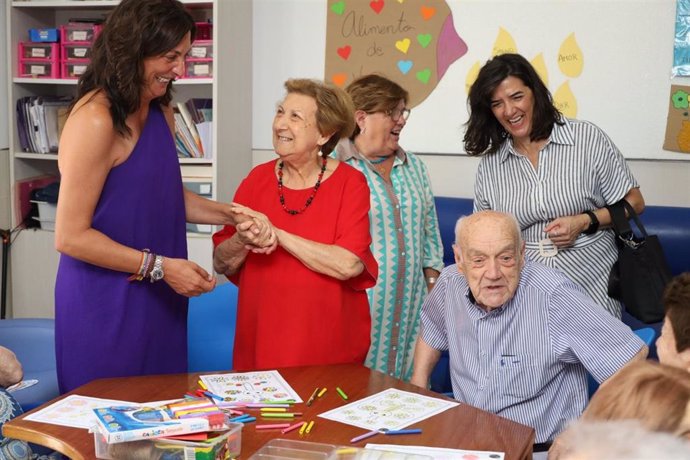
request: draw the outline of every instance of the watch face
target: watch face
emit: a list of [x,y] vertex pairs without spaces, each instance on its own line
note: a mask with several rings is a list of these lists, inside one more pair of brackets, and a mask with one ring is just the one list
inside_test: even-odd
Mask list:
[[159,268],[155,268],[151,271],[150,276],[150,277],[153,281],[157,281],[163,278],[163,273],[161,269]]

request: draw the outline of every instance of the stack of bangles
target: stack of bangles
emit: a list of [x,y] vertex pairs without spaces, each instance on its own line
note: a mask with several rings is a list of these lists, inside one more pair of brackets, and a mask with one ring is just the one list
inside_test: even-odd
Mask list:
[[154,265],[156,258],[156,254],[151,253],[149,249],[142,249],[142,255],[138,272],[132,274],[128,277],[128,281],[141,281],[146,278],[149,277]]

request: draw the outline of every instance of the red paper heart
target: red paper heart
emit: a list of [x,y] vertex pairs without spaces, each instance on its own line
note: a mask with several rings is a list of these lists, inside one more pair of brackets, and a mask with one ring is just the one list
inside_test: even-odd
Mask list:
[[337,54],[346,61],[348,59],[351,52],[351,48],[350,44],[345,46],[337,49]]
[[370,7],[378,14],[381,12],[384,6],[384,0],[380,0],[376,1],[371,1],[370,3]]

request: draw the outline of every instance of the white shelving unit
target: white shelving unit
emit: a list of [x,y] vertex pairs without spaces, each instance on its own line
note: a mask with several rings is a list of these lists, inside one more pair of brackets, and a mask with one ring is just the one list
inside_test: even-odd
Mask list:
[[[211,183],[214,200],[230,201],[238,184],[251,168],[251,108],[252,0],[182,0],[197,20],[209,19],[213,22],[214,58],[214,78],[182,79],[175,82],[175,101],[185,101],[191,97],[213,97],[214,140],[214,159],[180,159],[184,181]],[[74,95],[77,80],[18,78],[18,42],[27,40],[27,29],[51,27],[68,22],[71,17],[101,17],[118,4],[120,0],[15,0],[7,3],[7,59],[8,105],[10,161],[10,180],[12,185],[21,180],[47,174],[58,175],[56,154],[41,154],[21,151],[17,134],[15,105],[18,98],[35,95]],[[10,254],[9,312],[12,317],[54,317],[53,289],[59,256],[53,246],[54,232],[30,229],[20,232],[13,242]],[[189,257],[208,270],[212,269],[211,258],[212,244],[209,235],[188,233]],[[12,227],[18,226],[15,189],[11,188]]]

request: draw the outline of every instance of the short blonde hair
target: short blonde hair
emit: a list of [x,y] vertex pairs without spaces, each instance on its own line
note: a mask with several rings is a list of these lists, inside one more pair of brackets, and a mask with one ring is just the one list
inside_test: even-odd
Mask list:
[[639,420],[644,427],[650,430],[680,435],[690,430],[690,426],[686,416],[690,400],[690,372],[677,368],[650,361],[641,361],[628,364],[602,385],[593,396],[582,416],[583,420],[613,420],[630,419]]
[[324,156],[329,155],[335,148],[340,139],[348,137],[352,134],[355,126],[353,103],[349,95],[343,90],[335,86],[312,79],[288,79],[284,85],[288,94],[293,93],[312,97],[316,102],[317,107],[316,118],[317,127],[322,136],[331,136],[321,149]]

